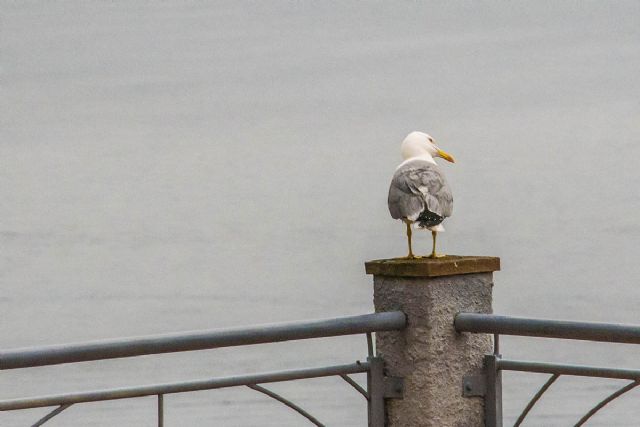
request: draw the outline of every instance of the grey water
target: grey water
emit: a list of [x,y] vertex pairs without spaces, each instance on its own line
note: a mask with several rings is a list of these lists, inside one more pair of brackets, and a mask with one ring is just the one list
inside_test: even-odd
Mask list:
[[[79,2],[0,2],[0,345],[1,349],[125,336],[365,313],[373,311],[371,278],[364,275],[363,261],[405,254],[403,226],[390,219],[386,206],[388,182],[399,159],[399,143],[410,130],[429,131],[458,162],[442,166],[454,191],[455,209],[439,242],[444,253],[501,256],[503,269],[496,274],[494,311],[511,315],[640,323],[640,4],[636,2]],[[0,399],[348,362],[366,356],[364,337],[350,337],[1,372]],[[166,396],[166,425],[305,426],[300,416],[248,388]],[[637,368],[640,349],[633,346],[504,338],[502,354],[515,358]],[[337,378],[273,385],[273,389],[299,403],[328,425],[365,426],[365,401]],[[560,379],[532,412],[529,425],[569,425],[624,382],[591,379]],[[155,426],[154,398],[74,405],[49,423],[53,426]],[[505,374],[505,418],[511,423],[546,377],[534,374]],[[635,389],[594,417],[591,425],[636,426],[640,413]],[[41,409],[0,414],[0,426],[27,426],[48,411]],[[417,235],[418,251],[429,252],[430,235]]]

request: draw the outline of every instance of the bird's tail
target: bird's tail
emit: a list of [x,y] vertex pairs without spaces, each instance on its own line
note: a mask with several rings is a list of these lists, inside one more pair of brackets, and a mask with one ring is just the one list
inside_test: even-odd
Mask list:
[[446,230],[445,229],[442,224],[438,224],[434,226],[429,226],[418,223],[418,228],[432,231],[439,232],[443,232]]

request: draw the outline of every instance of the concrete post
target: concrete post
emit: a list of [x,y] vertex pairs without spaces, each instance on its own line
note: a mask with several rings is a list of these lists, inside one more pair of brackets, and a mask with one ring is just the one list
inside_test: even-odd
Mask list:
[[465,375],[481,372],[484,355],[492,351],[491,336],[479,334],[457,334],[453,326],[454,315],[459,312],[492,313],[492,301],[493,271],[500,270],[500,259],[492,257],[468,257],[448,256],[443,258],[407,260],[396,259],[370,261],[365,264],[367,274],[374,274],[374,302],[376,312],[402,310],[408,317],[408,327],[402,332],[383,332],[376,334],[376,352],[385,359],[385,375],[404,378],[404,398],[386,400],[387,425],[391,427],[410,426],[467,427],[484,426],[484,403],[481,397],[463,397],[462,380]]

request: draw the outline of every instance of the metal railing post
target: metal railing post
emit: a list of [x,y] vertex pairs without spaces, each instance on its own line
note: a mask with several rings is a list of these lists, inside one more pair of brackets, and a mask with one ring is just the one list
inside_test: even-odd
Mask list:
[[498,366],[499,354],[491,354],[484,357],[484,365],[486,380],[485,409],[485,427],[502,427],[502,373]]
[[157,415],[158,421],[158,427],[163,427],[164,425],[164,409],[163,394],[158,394],[157,397],[157,407],[158,417]]
[[367,360],[368,360],[370,367],[367,376],[367,385],[369,398],[368,405],[368,427],[385,427],[385,413],[384,390],[384,363],[382,358],[369,356]]

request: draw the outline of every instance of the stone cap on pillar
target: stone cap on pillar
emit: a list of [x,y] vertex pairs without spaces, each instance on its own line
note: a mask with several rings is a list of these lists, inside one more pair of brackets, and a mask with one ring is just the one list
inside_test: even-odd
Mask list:
[[460,256],[448,255],[444,257],[432,259],[428,258],[406,259],[401,258],[374,260],[365,263],[365,269],[367,274],[386,276],[403,277],[433,277],[500,271],[500,258],[496,257],[482,256]]

